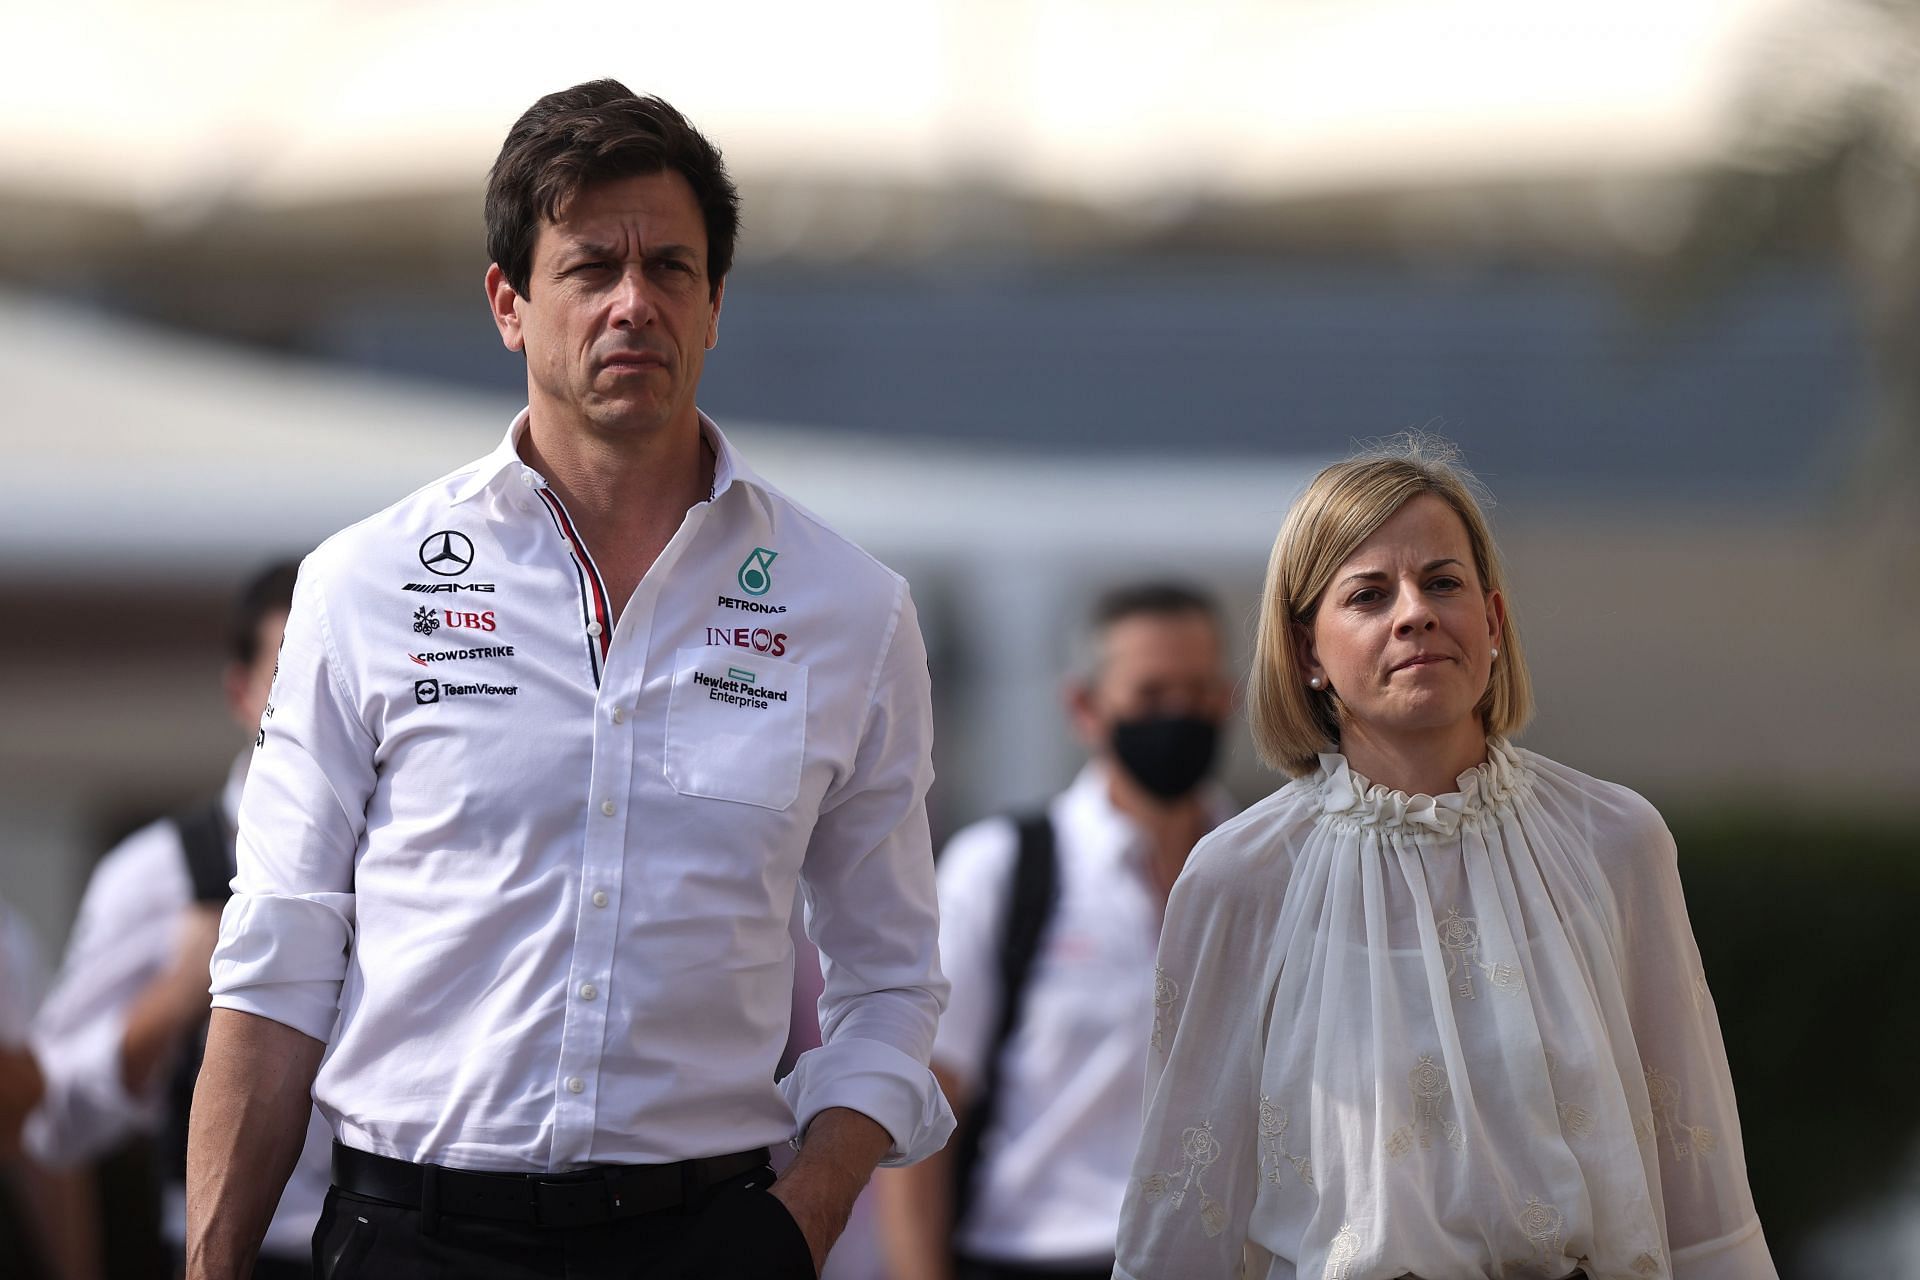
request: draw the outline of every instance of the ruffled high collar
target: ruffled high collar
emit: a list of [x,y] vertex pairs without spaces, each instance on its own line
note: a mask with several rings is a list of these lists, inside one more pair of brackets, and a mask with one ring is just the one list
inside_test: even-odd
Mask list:
[[1478,821],[1490,811],[1504,807],[1525,782],[1526,768],[1515,749],[1502,738],[1489,739],[1487,760],[1457,776],[1458,790],[1440,796],[1414,795],[1373,783],[1351,769],[1343,754],[1327,753],[1320,754],[1319,791],[1325,816],[1360,827],[1405,828],[1447,835]]

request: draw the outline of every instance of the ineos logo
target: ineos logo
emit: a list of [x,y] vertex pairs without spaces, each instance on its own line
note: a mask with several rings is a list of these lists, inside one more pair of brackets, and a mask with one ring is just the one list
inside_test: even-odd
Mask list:
[[726,645],[745,649],[775,657],[782,657],[787,653],[788,632],[774,632],[767,628],[710,628],[706,629],[707,645]]
[[457,531],[442,531],[431,534],[421,545],[419,551],[420,562],[428,571],[443,577],[453,577],[465,573],[474,559],[473,544],[467,536]]

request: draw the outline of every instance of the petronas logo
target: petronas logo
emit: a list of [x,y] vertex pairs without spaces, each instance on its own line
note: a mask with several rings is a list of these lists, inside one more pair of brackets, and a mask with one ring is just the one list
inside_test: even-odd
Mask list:
[[737,581],[740,588],[747,596],[757,597],[766,594],[772,586],[770,573],[771,565],[779,553],[763,547],[756,547],[741,565],[737,575]]

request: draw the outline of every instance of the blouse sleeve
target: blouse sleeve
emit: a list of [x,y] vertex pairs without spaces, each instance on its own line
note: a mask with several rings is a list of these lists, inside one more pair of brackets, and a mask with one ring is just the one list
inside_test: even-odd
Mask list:
[[1230,855],[1222,830],[1197,847],[1168,901],[1155,974],[1155,1015],[1150,1039],[1144,1128],[1125,1199],[1118,1236],[1116,1280],[1227,1280],[1242,1275],[1243,1248],[1258,1186],[1258,1097],[1265,1008],[1262,992],[1279,895],[1262,892],[1242,868],[1244,859]]
[[1646,1081],[1650,1112],[1639,1119],[1642,1138],[1656,1147],[1673,1280],[1775,1280],[1777,1276],[1749,1190],[1736,1103],[1724,1043],[1686,910],[1673,839],[1659,817],[1647,811],[1649,831],[1634,861],[1629,884],[1619,885],[1627,1006]]

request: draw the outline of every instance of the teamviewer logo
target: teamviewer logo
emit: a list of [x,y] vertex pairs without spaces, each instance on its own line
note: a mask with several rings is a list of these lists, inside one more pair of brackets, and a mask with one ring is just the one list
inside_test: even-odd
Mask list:
[[440,699],[440,685],[438,680],[430,678],[416,681],[414,686],[417,703],[423,705],[437,703]]

